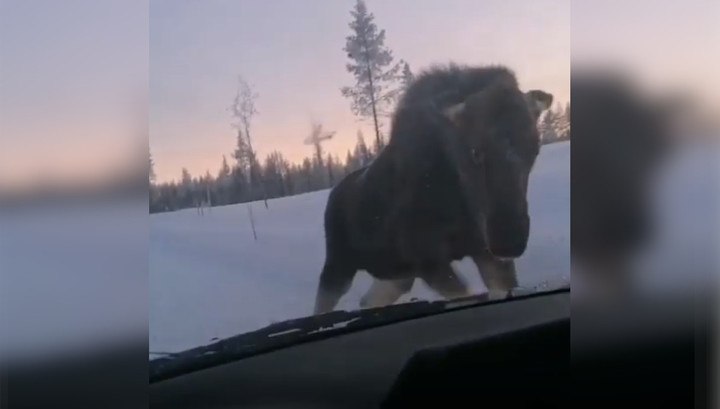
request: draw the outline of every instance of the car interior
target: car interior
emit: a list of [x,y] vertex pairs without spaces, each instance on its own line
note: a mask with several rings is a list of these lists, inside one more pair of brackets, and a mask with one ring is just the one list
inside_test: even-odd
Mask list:
[[[541,295],[521,297],[515,300],[454,309],[443,312],[299,344],[156,382],[150,384],[150,406],[161,408],[205,408],[209,407],[278,408],[353,408],[404,407],[428,400],[472,395],[483,399],[518,395],[533,396],[540,401],[554,400],[557,391],[567,389],[570,352],[570,306],[569,289]],[[542,386],[534,379],[544,379]]]
[[[662,314],[664,310],[646,305],[611,322],[608,314],[579,313],[586,324],[570,331],[570,290],[566,289],[484,304],[477,304],[301,343],[150,383],[149,398],[150,407],[167,408],[398,408],[417,407],[421,404],[443,407],[466,406],[469,399],[477,407],[490,403],[509,407],[566,406],[586,406],[581,402],[616,403],[638,398],[647,403],[674,400],[682,407],[705,407],[709,402],[709,326],[699,326],[684,313]],[[645,319],[649,310],[659,312],[655,321]],[[690,311],[670,302],[674,311]]]
[[[217,353],[220,358],[194,366],[150,365],[150,384],[145,384],[140,373],[149,370],[141,342],[131,341],[97,353],[68,356],[55,363],[4,369],[1,379],[3,388],[2,407],[50,407],[60,401],[63,407],[241,408],[410,408],[423,404],[438,407],[483,406],[488,404],[523,408],[600,405],[636,402],[644,407],[714,407],[714,343],[714,302],[706,297],[667,299],[660,303],[640,302],[593,310],[574,300],[572,327],[570,289],[560,289],[492,301],[455,303],[404,318],[371,321],[370,325],[352,326],[299,337],[245,354]],[[393,306],[407,309],[412,303]],[[229,343],[222,348],[233,350]]]

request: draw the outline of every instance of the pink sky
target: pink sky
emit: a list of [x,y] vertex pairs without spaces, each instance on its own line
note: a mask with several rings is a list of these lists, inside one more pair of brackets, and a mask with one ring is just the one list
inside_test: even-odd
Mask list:
[[64,182],[82,179],[96,179],[123,167],[136,157],[144,141],[147,112],[149,33],[147,0],[111,0],[101,1],[75,0],[24,0],[20,1],[0,1],[0,189],[32,183],[40,179]]
[[[344,68],[347,59],[342,51],[354,0],[152,0],[123,0],[89,1],[85,0],[26,0],[0,3],[0,187],[47,175],[57,178],[96,177],[112,168],[123,166],[141,150],[147,120],[157,173],[162,181],[177,178],[185,165],[193,174],[217,171],[223,155],[231,154],[235,138],[226,109],[233,97],[236,76],[241,73],[260,93],[259,114],[254,125],[255,144],[261,156],[277,148],[293,161],[310,154],[310,149],[302,143],[313,119],[338,133],[325,147],[342,158],[354,144],[357,130],[363,128],[369,142],[372,136],[368,125],[357,123],[339,89],[354,82]],[[379,26],[387,31],[387,45],[416,71],[432,63],[452,61],[469,64],[504,63],[515,70],[523,88],[543,88],[562,102],[569,100],[570,61],[620,61],[640,74],[641,79],[655,85],[673,85],[689,89],[720,106],[720,24],[720,3],[716,0],[606,0],[550,0],[367,0]]]

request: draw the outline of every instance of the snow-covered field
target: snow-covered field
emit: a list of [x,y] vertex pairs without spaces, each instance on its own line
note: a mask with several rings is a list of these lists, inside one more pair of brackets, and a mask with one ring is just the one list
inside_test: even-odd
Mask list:
[[[251,204],[259,239],[253,239],[246,205],[235,205],[213,208],[202,217],[193,209],[150,216],[150,351],[173,352],[208,343],[214,338],[222,338],[262,327],[270,323],[311,314],[318,278],[324,259],[323,213],[328,194],[328,190],[269,201],[269,210],[260,202]],[[518,264],[519,278],[523,286],[534,286],[546,280],[569,280],[570,182],[569,142],[544,146],[533,174],[529,192],[532,222],[532,230],[528,249]],[[338,309],[356,309],[361,296],[371,283],[367,273],[359,272],[351,290],[343,299]],[[461,273],[477,292],[484,289],[474,265],[468,260],[459,263]],[[410,294],[400,301],[411,298],[436,299],[436,295],[418,281]]]
[[[322,217],[329,190],[270,201],[267,211],[260,202],[251,204],[258,233],[258,241],[253,240],[246,204],[214,208],[202,217],[193,209],[150,216],[150,351],[173,352],[208,343],[215,338],[223,338],[287,319],[310,315],[318,279],[324,259],[324,240]],[[714,273],[717,259],[718,199],[718,150],[700,146],[690,146],[678,150],[661,170],[655,203],[661,224],[656,235],[657,241],[640,261],[638,277],[645,288],[666,289],[687,283],[708,282],[708,274]],[[532,226],[528,248],[517,264],[520,286],[531,287],[567,282],[570,277],[570,142],[563,142],[544,146],[531,176],[529,199]],[[361,271],[338,309],[357,309],[360,298],[370,285],[370,277]],[[477,293],[485,289],[474,266],[468,259],[458,263],[459,271]],[[410,294],[402,298],[438,299],[436,295],[418,281]]]
[[84,351],[116,342],[126,342],[127,338],[143,336],[147,333],[148,311],[148,254],[147,199],[130,198],[126,200],[91,204],[86,203],[54,204],[41,208],[0,211],[0,364],[6,360],[41,359],[70,351]]

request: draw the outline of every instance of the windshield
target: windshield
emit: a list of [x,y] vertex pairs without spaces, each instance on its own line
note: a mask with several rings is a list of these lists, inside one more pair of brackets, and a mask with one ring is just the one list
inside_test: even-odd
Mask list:
[[709,288],[717,272],[717,212],[720,207],[717,57],[702,40],[718,38],[717,12],[702,3],[610,0],[599,2],[542,1],[472,0],[330,0],[221,1],[146,0],[107,2],[68,0],[62,2],[0,1],[0,366],[110,349],[149,338],[150,359],[159,367],[172,361],[178,374],[199,354],[219,356],[211,364],[297,343],[459,308],[501,309],[523,297],[566,298],[572,274],[573,314],[582,312],[575,300],[606,300],[646,292],[690,292]]
[[[508,289],[540,291],[569,285],[570,259],[569,29],[568,3],[562,0],[552,7],[515,9],[507,3],[451,1],[440,9],[435,2],[404,3],[369,1],[336,2],[234,2],[151,2],[151,114],[150,265],[150,358],[165,356],[291,319],[340,310],[349,311],[422,300],[429,301],[486,293],[491,286],[502,298]],[[442,120],[443,110],[482,90],[482,82],[505,74],[487,73],[468,89],[456,84],[477,74],[468,70],[502,60],[517,83],[508,92],[519,95],[536,88],[552,98],[542,101],[543,121],[523,105],[509,108],[517,123],[535,122],[539,130],[506,128],[518,144],[530,145],[530,158],[507,172],[507,183],[516,183],[529,173],[526,193],[522,188],[498,200],[498,207],[518,207],[518,213],[507,216],[508,228],[526,213],[531,223],[524,250],[499,263],[486,249],[485,236],[476,219],[482,204],[464,200],[462,189],[481,190],[474,187],[447,188],[457,167],[429,164],[431,194],[411,189],[401,193],[389,165],[412,154],[412,160],[441,163],[463,159],[437,155],[436,149],[394,154],[388,146],[403,138],[404,119],[392,119],[402,106],[425,121]],[[442,75],[457,83],[435,92],[416,86],[417,97],[403,98],[414,82],[437,83]],[[413,194],[426,207],[415,217],[398,219],[397,212],[409,214],[421,206],[398,204]],[[428,245],[419,240],[406,246],[395,245],[404,238],[422,238],[437,234],[443,238]],[[450,131],[473,142],[476,130],[458,127]],[[450,272],[457,281],[435,283],[432,278]],[[426,112],[414,107],[429,102],[440,105]],[[433,125],[438,133],[447,132],[443,122]],[[408,135],[425,141],[437,135]],[[433,29],[418,31],[418,25],[428,23]],[[546,67],[544,74],[532,69],[540,64]],[[434,218],[448,218],[447,222],[428,223]],[[495,17],[513,11],[510,20]],[[537,156],[532,144],[542,144]],[[415,175],[402,180],[412,185]],[[495,155],[517,155],[514,150]]]

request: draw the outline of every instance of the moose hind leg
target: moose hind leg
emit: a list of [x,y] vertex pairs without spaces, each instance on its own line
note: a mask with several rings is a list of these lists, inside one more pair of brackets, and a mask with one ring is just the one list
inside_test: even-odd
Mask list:
[[423,271],[422,278],[430,288],[446,299],[449,300],[456,298],[464,297],[470,295],[469,290],[466,284],[449,263],[445,266],[435,269]]
[[504,298],[510,291],[518,286],[515,264],[513,260],[501,260],[490,255],[472,257],[487,288],[490,299]]
[[360,301],[360,308],[372,308],[385,306],[393,304],[403,295],[410,291],[414,283],[414,278],[407,278],[409,279],[386,280],[373,279],[373,282],[369,290],[362,297]]
[[356,272],[356,268],[340,263],[326,262],[324,266],[321,274],[316,297],[314,312],[315,315],[331,312],[345,293],[349,290]]

